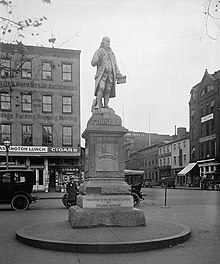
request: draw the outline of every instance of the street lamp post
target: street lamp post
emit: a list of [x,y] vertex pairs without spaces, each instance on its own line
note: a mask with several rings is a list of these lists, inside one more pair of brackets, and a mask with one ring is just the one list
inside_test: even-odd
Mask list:
[[6,149],[6,170],[8,170],[8,156],[9,152],[10,142],[9,140],[5,140],[4,143],[4,145]]

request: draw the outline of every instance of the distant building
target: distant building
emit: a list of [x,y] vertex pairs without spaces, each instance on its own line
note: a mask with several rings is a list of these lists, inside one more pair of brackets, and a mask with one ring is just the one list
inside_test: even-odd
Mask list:
[[163,143],[159,145],[159,151],[158,155],[159,163],[158,162],[159,168],[159,172],[160,178],[171,177],[175,177],[176,185],[185,185],[187,181],[185,174],[183,177],[178,176],[178,172],[180,172],[189,162],[189,134],[184,127],[180,127],[176,129],[178,134],[173,136],[173,140],[169,142]]
[[5,167],[5,152],[4,141],[8,139],[11,144],[9,151],[9,162],[10,166],[21,166],[30,168],[35,171],[35,190],[60,190],[66,180],[73,174],[79,179],[81,167],[80,154],[80,51],[52,48],[7,44],[1,43],[0,56],[1,54],[0,84],[0,165]]
[[130,155],[132,151],[134,151],[149,147],[150,146],[157,144],[161,142],[172,140],[172,136],[165,134],[150,133],[140,132],[129,131],[129,132],[125,134],[124,139],[125,158],[126,168],[128,169],[132,169],[130,163],[131,162]]
[[199,185],[200,177],[204,175],[208,172],[220,171],[220,70],[210,75],[207,70],[206,70],[202,79],[201,82],[194,86],[191,90],[191,95],[189,103],[190,121],[190,163],[192,164],[190,170],[192,166],[196,166],[198,168],[197,172],[192,175],[193,179],[192,180],[194,185]]

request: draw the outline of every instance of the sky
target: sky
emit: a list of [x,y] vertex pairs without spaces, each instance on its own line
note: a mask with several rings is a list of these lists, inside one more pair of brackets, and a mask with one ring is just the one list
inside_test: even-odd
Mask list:
[[[209,19],[208,33],[218,38],[214,40],[204,34],[204,11],[207,0],[120,0],[51,0],[51,5],[43,4],[41,0],[17,0],[17,16],[22,18],[29,17],[46,16],[47,20],[41,28],[38,37],[25,37],[22,42],[28,45],[40,45],[52,47],[52,44],[48,42],[48,38],[55,37],[56,41],[53,46],[59,48],[81,50],[81,83],[81,127],[82,133],[86,128],[87,122],[91,116],[91,107],[94,96],[94,77],[97,69],[91,66],[91,60],[94,53],[99,47],[102,37],[109,36],[111,40],[111,47],[115,53],[118,65],[122,74],[127,76],[127,82],[116,86],[116,97],[111,99],[109,105],[122,119],[123,125],[131,131],[140,132],[147,132],[174,135],[175,127],[186,127],[189,131],[189,107],[190,91],[192,87],[201,81],[206,69],[212,74],[220,69],[220,43],[218,39],[219,34],[217,26]],[[214,4],[219,1],[212,0]],[[219,9],[215,14],[219,14]]]

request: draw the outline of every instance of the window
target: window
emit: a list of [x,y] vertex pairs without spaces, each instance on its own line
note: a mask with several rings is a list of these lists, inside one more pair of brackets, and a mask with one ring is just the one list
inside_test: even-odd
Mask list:
[[32,76],[32,65],[31,61],[24,61],[22,62],[21,71],[21,77],[24,78],[31,78]]
[[32,111],[32,97],[31,95],[23,94],[21,95],[22,105],[22,111],[28,111],[28,112]]
[[65,81],[71,81],[72,79],[72,66],[71,64],[67,64],[63,63],[62,66],[62,80]]
[[182,148],[181,147],[181,144],[179,142],[178,144],[178,149]]
[[42,145],[45,146],[52,145],[53,142],[52,137],[52,126],[42,126]]
[[167,165],[170,165],[170,160],[168,156],[167,159]]
[[52,62],[43,62],[42,65],[42,79],[47,80],[51,80],[52,78]]
[[214,111],[214,100],[211,100],[210,106],[210,110],[212,114]]
[[42,99],[43,104],[42,107],[43,107],[42,111],[45,112],[52,112],[52,97],[51,95],[45,96],[43,94]]
[[210,141],[206,142],[206,157],[209,157],[209,142]]
[[2,145],[5,143],[3,142],[7,140],[11,141],[11,125],[9,124],[1,124],[1,132],[0,130],[1,134],[1,143]]
[[216,153],[215,148],[215,141],[211,141],[211,151],[212,157],[215,157]]
[[174,156],[174,165],[176,165],[176,156]]
[[186,148],[186,141],[183,141],[183,148]]
[[62,109],[63,113],[72,113],[72,97],[68,96],[63,96],[62,99]]
[[209,122],[206,122],[205,127],[206,125],[206,136],[210,135],[209,134]]
[[5,77],[6,78],[10,76],[11,63],[10,59],[1,59],[1,77]]
[[200,108],[200,114],[202,118],[204,114],[203,106],[202,104]]
[[204,144],[202,142],[200,148],[201,152],[200,150],[201,158],[205,157],[204,156]]
[[22,144],[25,145],[31,145],[33,144],[32,139],[32,125],[22,125]]
[[11,97],[9,93],[1,93],[1,110],[11,110]]
[[176,144],[173,145],[174,150],[176,150]]
[[183,154],[183,160],[185,164],[186,162],[186,154]]
[[0,182],[4,184],[4,183],[8,184],[6,183],[11,183],[11,177],[10,173],[6,173],[8,172],[4,173],[1,173],[0,176]]
[[214,90],[214,86],[213,85],[209,85],[207,86],[202,90],[201,95],[202,96]]
[[210,122],[211,122],[211,134],[214,134],[215,123],[213,118]]
[[72,127],[68,126],[64,126],[62,130],[62,139],[63,145],[67,146],[71,146],[72,144]]

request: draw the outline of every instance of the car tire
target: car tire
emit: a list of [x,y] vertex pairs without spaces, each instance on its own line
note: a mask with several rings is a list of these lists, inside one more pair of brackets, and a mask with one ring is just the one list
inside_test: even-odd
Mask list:
[[140,197],[135,193],[131,193],[131,194],[133,198],[133,207],[138,207],[140,204]]
[[23,211],[28,209],[30,205],[30,202],[27,196],[22,194],[19,194],[14,196],[11,202],[11,206],[13,210],[18,211]]

